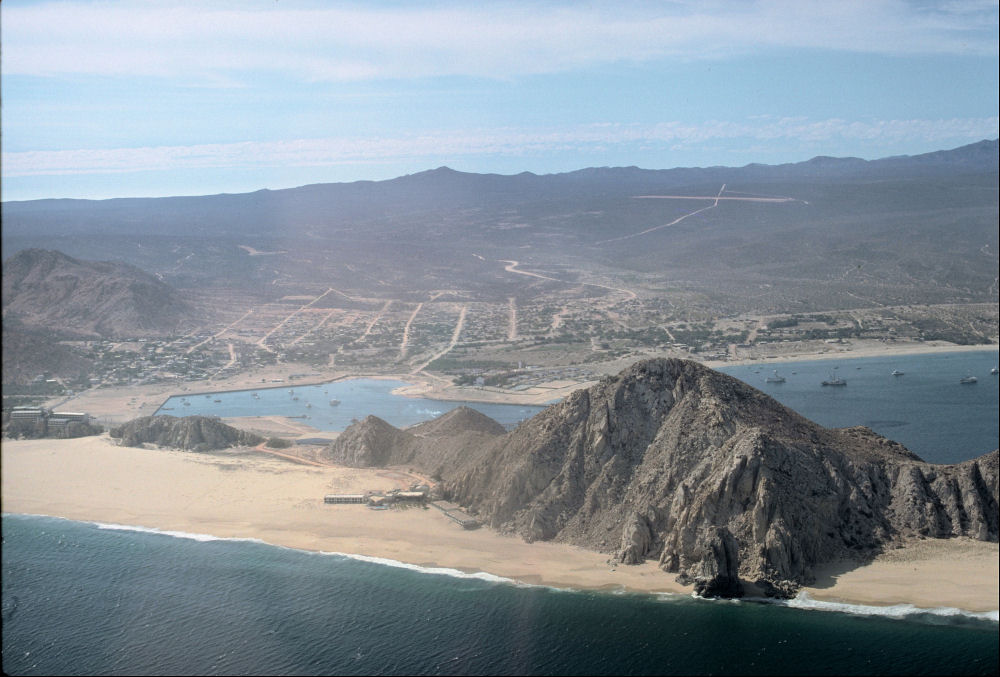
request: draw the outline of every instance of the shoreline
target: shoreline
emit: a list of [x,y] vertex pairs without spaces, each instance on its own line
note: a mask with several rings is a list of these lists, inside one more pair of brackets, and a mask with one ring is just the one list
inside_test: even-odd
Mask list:
[[[693,586],[681,586],[652,561],[630,566],[610,563],[608,555],[565,544],[546,542],[530,543],[483,528],[465,531],[432,509],[372,511],[360,506],[324,506],[322,494],[394,488],[400,480],[390,469],[320,468],[294,465],[240,451],[212,454],[118,447],[105,436],[71,440],[3,441],[2,505],[4,514],[45,515],[73,520],[220,538],[256,539],[275,546],[396,561],[406,566],[453,570],[466,575],[483,574],[532,585],[575,590],[610,590],[649,594],[691,594]],[[819,570],[817,584],[802,588],[813,601],[885,607],[908,603],[923,609],[954,608],[977,614],[996,612],[1000,570],[997,544],[962,539],[926,540],[886,553],[867,565],[839,564]]]
[[[571,587],[554,582],[510,578],[477,568],[443,566],[435,562],[410,562],[359,553],[305,549],[274,543],[251,537],[225,537],[204,533],[193,533],[165,530],[154,527],[75,519],[53,515],[3,512],[2,517],[21,517],[55,519],[90,525],[104,530],[137,532],[205,542],[217,541],[252,542],[272,547],[290,549],[305,553],[336,557],[414,571],[427,575],[437,575],[463,579],[475,579],[518,587],[541,587],[556,591],[646,595],[657,597],[695,597],[693,589],[675,590],[658,590],[634,589],[613,583],[596,586]],[[960,615],[996,623],[1000,622],[1000,609],[973,610],[950,606],[920,606],[919,602],[904,599],[848,600],[832,594],[825,594],[810,586],[802,586],[795,598],[785,599],[760,596],[752,584],[747,584],[748,589],[743,598],[725,600],[775,605],[806,610],[814,610],[868,616],[883,616],[897,618],[913,615],[951,616]]]
[[[296,369],[297,365],[287,364],[281,367],[237,375],[211,384],[211,390],[197,389],[198,382],[183,384],[132,385],[82,392],[69,399],[50,400],[43,406],[57,406],[84,411],[106,424],[119,424],[137,417],[154,414],[170,397],[199,396],[224,393],[318,385],[353,379],[395,380],[407,383],[392,390],[393,394],[414,398],[423,398],[451,402],[467,402],[537,406],[545,406],[595,382],[581,381],[570,384],[559,382],[559,387],[535,386],[529,390],[516,393],[454,385],[425,374],[381,374],[349,373],[339,370],[305,379],[289,379],[287,372]],[[943,342],[888,344],[877,343],[850,344],[846,349],[807,352],[729,360],[705,360],[700,362],[711,368],[752,364],[778,364],[824,360],[846,360],[863,358],[961,352],[996,351],[1000,347],[996,344],[958,345]],[[649,354],[615,362],[613,372],[617,373],[633,362],[662,355]],[[269,381],[281,375],[280,385]]]

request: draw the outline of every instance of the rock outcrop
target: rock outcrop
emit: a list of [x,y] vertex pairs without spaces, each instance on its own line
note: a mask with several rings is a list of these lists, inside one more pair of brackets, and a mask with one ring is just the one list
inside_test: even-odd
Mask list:
[[866,428],[824,429],[742,382],[690,361],[651,359],[543,411],[507,435],[495,439],[464,463],[442,467],[445,494],[473,511],[491,527],[532,540],[557,540],[608,552],[627,564],[655,557],[663,569],[693,583],[702,594],[737,596],[743,580],[755,583],[769,594],[783,596],[812,580],[814,566],[842,558],[867,558],[899,538],[964,536],[996,542],[998,535],[998,451],[951,467],[933,465]]
[[141,417],[111,429],[109,434],[113,438],[119,439],[121,445],[136,447],[146,444],[199,452],[222,449],[239,446],[256,446],[265,440],[254,434],[228,426],[216,418],[200,416],[178,417],[163,415]]
[[335,463],[357,467],[412,465],[438,478],[479,458],[480,454],[506,432],[502,425],[478,411],[462,406],[448,412],[436,419],[401,430],[375,416],[369,416],[351,426],[329,445],[322,455],[325,459]]
[[369,415],[359,422],[351,425],[332,442],[323,453],[323,457],[331,462],[354,467],[366,467],[396,465],[406,462],[411,456],[415,440],[412,435],[396,428],[382,419],[373,415]]

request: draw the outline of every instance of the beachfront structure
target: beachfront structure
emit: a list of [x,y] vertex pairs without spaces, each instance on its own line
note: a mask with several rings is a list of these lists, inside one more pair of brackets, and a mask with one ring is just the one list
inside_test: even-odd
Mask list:
[[12,419],[36,421],[47,417],[53,412],[41,407],[17,406],[12,408],[10,416]]
[[441,500],[430,503],[432,506],[444,513],[445,516],[466,529],[474,529],[482,525],[478,519],[469,515],[460,509],[459,505],[446,501]]
[[444,513],[446,517],[447,517],[461,526],[465,529],[474,529],[480,526],[479,520],[460,510],[452,510]]
[[[70,421],[80,422],[86,424],[90,424],[90,416],[84,412],[74,412],[52,411],[50,416],[56,417]],[[52,418],[48,423],[52,424]]]
[[324,503],[329,504],[363,504],[367,502],[368,497],[362,494],[331,494],[324,496]]

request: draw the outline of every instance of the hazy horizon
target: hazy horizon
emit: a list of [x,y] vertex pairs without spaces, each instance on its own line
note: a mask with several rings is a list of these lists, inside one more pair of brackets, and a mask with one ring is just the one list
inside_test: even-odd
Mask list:
[[318,183],[388,179],[444,165],[466,172],[549,174],[596,166],[700,167],[797,162],[819,155],[870,159],[952,148],[999,136],[998,5],[987,2],[704,3],[634,4],[515,3],[483,8],[466,2],[424,2],[413,5],[317,3],[59,2],[12,0],[0,6],[3,53],[3,199],[144,197],[248,192]]

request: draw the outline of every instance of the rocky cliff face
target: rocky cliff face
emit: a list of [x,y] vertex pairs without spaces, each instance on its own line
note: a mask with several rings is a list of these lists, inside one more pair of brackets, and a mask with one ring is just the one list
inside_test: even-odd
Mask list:
[[753,581],[770,594],[785,595],[811,580],[813,566],[840,558],[870,556],[892,540],[908,536],[968,536],[983,540],[998,540],[998,452],[950,467],[927,464],[901,446],[863,428],[829,430],[816,425],[746,384],[697,364],[678,360],[652,360],[637,365],[540,413],[508,435],[496,438],[470,462],[443,467],[445,491],[452,499],[471,508],[492,527],[533,540],[560,540],[610,553],[626,564],[656,557],[663,569],[693,583],[702,594],[740,595],[742,580]]
[[119,439],[122,446],[139,446],[149,443],[160,446],[193,451],[207,451],[239,446],[255,446],[265,440],[257,435],[228,426],[216,418],[193,416],[179,418],[171,416],[148,416],[135,419],[110,430],[110,437]]

